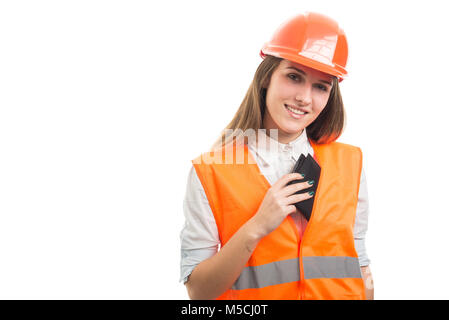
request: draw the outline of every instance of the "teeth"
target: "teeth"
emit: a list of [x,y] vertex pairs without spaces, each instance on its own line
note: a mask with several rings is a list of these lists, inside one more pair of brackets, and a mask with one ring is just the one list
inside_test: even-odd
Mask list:
[[305,114],[305,112],[302,112],[298,110],[294,109],[289,106],[285,106],[287,107],[287,109],[296,114],[300,114],[301,115]]

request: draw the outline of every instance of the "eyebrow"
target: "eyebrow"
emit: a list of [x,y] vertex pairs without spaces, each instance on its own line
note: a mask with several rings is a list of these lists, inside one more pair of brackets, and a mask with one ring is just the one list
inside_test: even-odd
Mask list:
[[[295,67],[290,66],[286,68],[289,69],[293,69],[302,74],[305,76],[307,75],[304,71]],[[327,84],[331,86],[332,88],[332,83],[329,82],[325,80],[319,80],[319,81]]]

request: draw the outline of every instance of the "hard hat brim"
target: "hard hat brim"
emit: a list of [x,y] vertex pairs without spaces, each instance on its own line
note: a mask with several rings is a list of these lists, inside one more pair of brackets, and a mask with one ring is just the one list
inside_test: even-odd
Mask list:
[[265,48],[260,51],[260,56],[265,59],[265,55],[270,55],[285,59],[294,62],[301,64],[306,66],[334,76],[338,78],[339,82],[346,78],[347,72],[344,68],[340,66],[335,64],[331,66],[298,54],[294,54],[286,52],[272,51],[267,48]]

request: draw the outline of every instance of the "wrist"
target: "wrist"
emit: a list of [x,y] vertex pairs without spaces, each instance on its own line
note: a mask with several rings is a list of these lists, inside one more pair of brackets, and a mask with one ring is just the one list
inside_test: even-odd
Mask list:
[[258,243],[265,235],[262,228],[260,227],[256,221],[252,218],[245,223],[244,228],[244,232],[248,241],[246,241],[247,249],[253,251],[257,245]]

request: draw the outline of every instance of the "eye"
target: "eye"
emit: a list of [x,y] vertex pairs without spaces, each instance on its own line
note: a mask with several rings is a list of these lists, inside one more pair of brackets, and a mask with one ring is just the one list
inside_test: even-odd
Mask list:
[[327,86],[325,86],[321,84],[317,84],[316,88],[317,87],[318,87],[320,91],[321,90],[325,92],[328,90]]
[[296,74],[292,73],[294,74],[290,73],[292,74],[288,74],[287,76],[294,81],[296,81],[296,79],[300,79],[300,77]]
[[[287,77],[296,82],[299,80],[303,79],[302,78],[301,76],[294,73],[291,73],[287,75]],[[326,92],[328,91],[328,87],[324,85],[320,84],[316,84],[316,87],[321,91]]]

